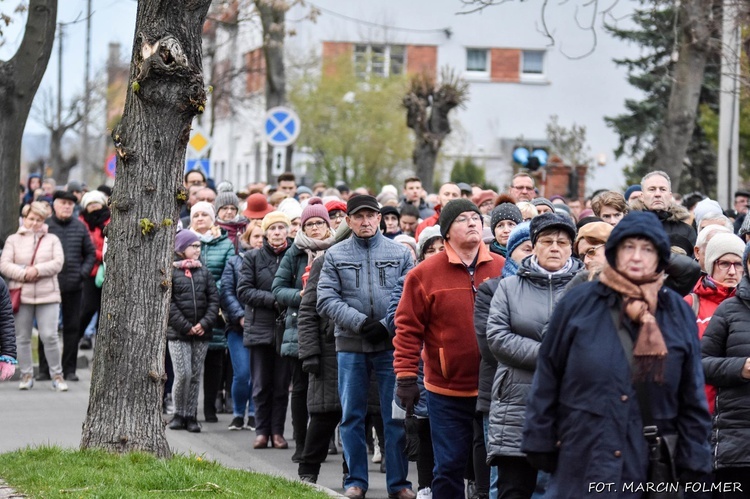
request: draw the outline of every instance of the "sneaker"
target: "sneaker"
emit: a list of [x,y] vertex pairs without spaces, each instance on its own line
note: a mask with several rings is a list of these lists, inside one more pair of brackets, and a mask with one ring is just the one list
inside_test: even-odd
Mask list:
[[427,487],[422,489],[417,492],[417,499],[432,499],[432,495],[431,488]]
[[303,474],[298,476],[301,482],[316,484],[317,483],[318,475],[308,474]]
[[246,427],[248,429],[251,431],[255,431],[256,429],[255,417],[253,416],[248,416]]
[[234,417],[228,427],[228,430],[233,431],[242,430],[244,427],[244,421],[242,417]]
[[372,460],[373,463],[380,463],[382,459],[382,454],[380,449],[378,445],[376,445],[374,449]]
[[29,374],[24,374],[26,375],[23,375],[21,380],[19,384],[19,390],[29,390],[33,387],[34,381],[34,380],[33,376]]
[[61,375],[56,375],[58,376],[55,376],[52,382],[52,387],[55,391],[62,392],[67,392],[68,390],[68,386],[67,384]]

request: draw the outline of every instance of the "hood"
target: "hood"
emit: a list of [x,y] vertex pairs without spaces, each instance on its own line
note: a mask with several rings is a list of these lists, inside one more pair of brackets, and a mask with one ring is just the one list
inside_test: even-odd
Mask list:
[[625,239],[631,237],[647,238],[655,245],[659,255],[659,263],[657,267],[657,272],[664,270],[669,263],[671,254],[670,240],[662,225],[660,224],[656,214],[650,211],[633,211],[624,217],[612,231],[605,245],[605,256],[610,266],[616,269],[616,251],[619,244]]
[[693,292],[701,298],[699,299],[706,299],[717,304],[735,295],[736,289],[735,287],[728,287],[717,283],[708,276],[703,276],[696,285]]
[[[667,210],[652,211],[652,213],[656,214],[660,221],[677,222],[682,222],[687,223],[691,215],[687,208],[673,202],[668,208]],[[631,207],[631,211],[651,211],[647,209],[641,198],[637,198],[629,203]]]

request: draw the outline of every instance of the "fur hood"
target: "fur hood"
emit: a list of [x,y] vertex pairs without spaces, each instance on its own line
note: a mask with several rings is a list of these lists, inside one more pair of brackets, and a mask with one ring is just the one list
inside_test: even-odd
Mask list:
[[[689,211],[681,205],[672,202],[666,211],[668,214],[667,218],[657,212],[655,212],[661,221],[683,222],[689,224],[691,215]],[[637,198],[629,203],[632,211],[650,211],[645,206],[641,198]]]

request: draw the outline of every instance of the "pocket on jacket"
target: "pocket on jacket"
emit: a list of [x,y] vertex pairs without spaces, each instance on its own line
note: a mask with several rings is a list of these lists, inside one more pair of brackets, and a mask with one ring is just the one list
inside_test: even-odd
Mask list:
[[492,393],[491,400],[500,400],[504,389],[504,385],[509,373],[509,369],[507,367],[500,365],[502,366],[498,366],[493,382]]
[[395,260],[388,260],[386,261],[376,261],[375,264],[378,274],[378,281],[380,286],[383,287],[394,288],[399,276],[399,261]]
[[347,284],[354,283],[357,288],[360,286],[361,278],[360,276],[363,264],[355,262],[336,262],[336,268],[342,282]]

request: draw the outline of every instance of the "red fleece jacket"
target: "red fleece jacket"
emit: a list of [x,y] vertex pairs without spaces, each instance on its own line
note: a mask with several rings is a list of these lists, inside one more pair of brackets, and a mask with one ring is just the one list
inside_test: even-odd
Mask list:
[[468,397],[477,395],[480,355],[474,329],[473,318],[475,291],[482,282],[500,275],[504,264],[504,258],[488,251],[485,245],[481,245],[473,278],[447,241],[445,251],[428,259],[409,272],[405,281],[403,293],[396,312],[395,321],[397,331],[394,340],[394,369],[397,377],[417,376],[420,353],[424,361],[424,385],[427,390],[447,396]]

